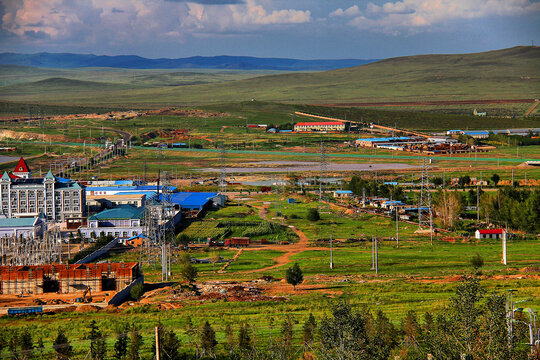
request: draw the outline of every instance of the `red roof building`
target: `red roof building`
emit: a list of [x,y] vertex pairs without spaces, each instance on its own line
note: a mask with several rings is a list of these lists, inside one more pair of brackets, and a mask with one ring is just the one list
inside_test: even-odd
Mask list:
[[294,126],[294,130],[297,132],[326,131],[345,131],[345,125],[343,122],[335,121],[328,121],[326,122],[302,122],[298,123]]
[[14,169],[13,174],[14,175],[20,178],[30,178],[31,174],[31,171],[30,171],[28,166],[23,157],[21,157]]
[[507,233],[505,229],[480,229],[482,230],[477,230],[475,233],[475,238],[477,239],[488,238],[497,239],[502,238],[503,234],[503,233]]

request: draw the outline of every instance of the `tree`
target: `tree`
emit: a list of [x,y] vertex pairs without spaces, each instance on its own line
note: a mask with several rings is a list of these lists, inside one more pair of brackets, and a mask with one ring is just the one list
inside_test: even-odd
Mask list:
[[252,344],[250,332],[250,328],[248,324],[242,324],[240,327],[238,334],[238,345],[240,349],[244,351],[248,351],[252,349]]
[[286,280],[289,284],[293,285],[293,289],[295,290],[295,286],[303,282],[303,274],[301,269],[298,264],[299,263],[295,263],[294,265],[286,270]]
[[486,345],[483,353],[483,357],[490,360],[501,359],[511,359],[508,344],[508,332],[506,314],[506,299],[502,296],[493,295],[487,298],[487,299],[482,327],[480,333],[485,340]]
[[463,199],[461,193],[454,191],[450,192],[439,189],[434,197],[434,209],[437,214],[441,219],[444,226],[449,227],[453,227],[456,221],[463,210]]
[[463,187],[469,185],[471,181],[470,177],[467,175],[465,175],[459,178],[459,185]]
[[347,303],[343,302],[334,305],[332,308],[332,318],[324,317],[321,322],[319,329],[321,341],[321,359],[343,359],[370,360],[374,358],[368,352],[368,339],[366,331],[366,320],[359,312],[353,312],[351,306]]
[[470,261],[472,266],[477,270],[484,265],[484,261],[480,254],[476,253],[471,259]]
[[96,323],[94,319],[90,323],[90,331],[89,338],[91,342],[90,345],[90,352],[92,360],[100,360],[104,358],[106,354],[106,347],[105,340]]
[[189,262],[190,263],[185,264],[182,269],[180,274],[182,278],[190,284],[194,282],[198,274],[198,270]]
[[188,245],[191,240],[190,236],[183,232],[182,232],[178,234],[176,238],[176,243],[183,246],[185,248],[187,248]]
[[[171,330],[167,330],[160,326],[158,329],[159,346],[160,358],[166,360],[179,360],[182,358],[180,354],[179,350],[181,343],[176,334]],[[154,340],[153,349],[154,355],[156,352],[156,345]]]
[[208,321],[206,321],[201,331],[201,339],[202,356],[205,356],[207,354],[213,357],[215,355],[214,350],[218,342],[216,340],[216,335],[214,330],[211,326]]
[[499,181],[500,181],[500,176],[496,173],[491,176],[491,181],[493,182],[494,186],[497,186]]
[[292,350],[293,330],[293,324],[289,316],[287,316],[285,320],[283,322],[281,331],[282,335],[282,346],[285,357],[288,358]]
[[227,339],[227,345],[229,348],[229,353],[232,355],[234,348],[234,332],[230,324],[229,323],[226,325],[225,332]]
[[313,343],[316,329],[317,325],[316,326],[316,321],[312,313],[310,313],[308,318],[304,324],[303,329],[303,340],[304,348],[309,347]]
[[15,340],[19,343],[21,356],[16,357],[21,360],[26,359],[30,359],[33,357],[33,353],[34,347],[32,336],[28,329],[24,329],[17,340]]
[[129,347],[127,357],[128,360],[140,360],[140,355],[139,353],[143,343],[143,339],[135,325],[132,325],[131,331],[130,332],[130,336]]
[[144,290],[144,284],[142,283],[138,283],[134,285],[133,285],[130,291],[130,294],[133,299],[137,301],[141,300],[140,299],[143,295],[145,291]]
[[56,337],[53,343],[53,348],[56,353],[56,359],[61,360],[65,359],[69,359],[73,354],[73,350],[70,344],[68,339],[63,330],[64,329],[59,329]]
[[435,177],[433,177],[431,181],[436,187],[443,185],[443,179],[439,176]]
[[124,360],[125,359],[127,355],[128,345],[128,337],[127,333],[128,329],[127,326],[122,326],[119,331],[116,341],[114,345],[114,359],[120,360]]
[[315,208],[310,208],[308,211],[307,216],[306,218],[311,221],[314,222],[320,220],[320,216],[319,211]]
[[211,263],[212,263],[213,270],[215,273],[215,264],[218,263],[221,258],[221,257],[218,251],[212,251],[209,258]]

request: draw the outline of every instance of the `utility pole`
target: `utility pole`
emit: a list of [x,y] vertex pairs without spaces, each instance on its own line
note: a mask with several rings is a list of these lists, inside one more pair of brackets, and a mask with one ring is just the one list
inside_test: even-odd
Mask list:
[[477,222],[479,222],[479,208],[480,210],[479,205],[479,191],[480,189],[478,185],[477,186]]
[[333,235],[331,235],[330,240],[330,269],[334,269],[333,254]]
[[507,265],[507,233],[506,229],[503,229],[502,236],[502,263],[505,265]]
[[378,240],[376,236],[374,241],[375,251],[375,271],[377,275],[378,273]]
[[159,336],[159,331],[158,326],[155,327],[155,331],[156,349],[156,360],[160,360],[160,353]]
[[371,270],[374,270],[375,268],[375,248],[374,237],[372,234],[371,244],[372,242],[372,261]]
[[399,221],[398,210],[399,209],[395,208],[396,214],[396,238],[397,248],[399,248]]

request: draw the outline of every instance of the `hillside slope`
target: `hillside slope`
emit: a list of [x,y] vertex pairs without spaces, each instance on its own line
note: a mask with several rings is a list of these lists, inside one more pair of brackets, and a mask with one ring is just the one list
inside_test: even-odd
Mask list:
[[473,54],[443,55],[425,55],[394,58],[356,67],[316,73],[293,73],[263,76],[241,80],[198,85],[176,86],[157,86],[156,82],[152,82],[152,87],[137,86],[129,89],[104,89],[98,93],[90,89],[78,88],[71,92],[64,93],[63,87],[57,91],[45,88],[39,83],[32,83],[36,94],[17,94],[17,86],[0,88],[0,98],[15,101],[69,102],[77,104],[98,104],[121,105],[205,104],[240,101],[251,99],[297,103],[338,103],[388,101],[480,99],[521,98],[536,98],[540,96],[540,48],[527,46]]

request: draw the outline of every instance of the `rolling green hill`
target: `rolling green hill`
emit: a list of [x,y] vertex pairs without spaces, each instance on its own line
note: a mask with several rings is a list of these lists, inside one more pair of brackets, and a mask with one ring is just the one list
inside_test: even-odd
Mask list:
[[127,89],[123,86],[111,86],[104,76],[102,88],[98,91],[87,83],[75,82],[58,84],[50,79],[45,82],[36,82],[0,87],[0,100],[85,104],[104,104],[114,106],[151,106],[179,104],[206,104],[239,101],[251,99],[297,103],[324,103],[435,100],[522,98],[537,98],[540,92],[540,47],[522,46],[512,48],[481,53],[449,55],[425,55],[394,58],[356,67],[316,73],[294,73],[261,76],[235,81],[223,81],[206,84],[190,85],[172,85],[165,79],[155,78],[164,74],[147,74],[138,82],[129,84]]

